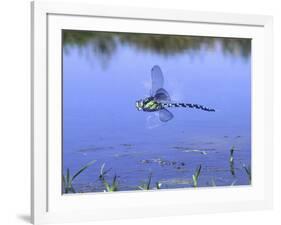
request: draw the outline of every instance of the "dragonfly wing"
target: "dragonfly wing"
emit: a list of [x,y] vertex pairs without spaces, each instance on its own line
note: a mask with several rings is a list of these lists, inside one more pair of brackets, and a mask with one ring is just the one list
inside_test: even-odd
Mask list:
[[146,127],[149,129],[153,129],[164,125],[164,123],[162,123],[159,119],[159,112],[155,112],[153,113],[149,113],[149,114],[146,119]]
[[162,72],[159,66],[155,65],[155,67],[154,65],[151,71],[152,85],[151,94],[154,95],[155,95],[157,90],[162,88],[164,83],[164,80]]
[[163,122],[167,122],[173,118],[173,114],[169,111],[167,109],[163,109],[159,111],[159,119]]
[[171,99],[168,93],[164,88],[161,88],[157,90],[155,95],[154,97],[156,101],[163,102],[170,102],[171,100]]

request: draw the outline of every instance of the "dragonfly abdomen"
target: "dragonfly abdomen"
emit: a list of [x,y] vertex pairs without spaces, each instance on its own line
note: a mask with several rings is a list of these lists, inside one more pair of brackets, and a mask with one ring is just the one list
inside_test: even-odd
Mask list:
[[213,112],[216,110],[208,108],[202,105],[187,103],[162,103],[163,108],[164,107],[168,107],[170,108],[174,107],[178,108],[181,107],[188,108],[192,108],[199,109],[205,111]]

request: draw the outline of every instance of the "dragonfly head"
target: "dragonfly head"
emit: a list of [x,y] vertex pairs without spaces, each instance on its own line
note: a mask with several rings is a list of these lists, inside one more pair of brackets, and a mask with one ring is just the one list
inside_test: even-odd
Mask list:
[[142,99],[141,99],[137,101],[136,102],[136,109],[139,111],[143,110],[144,103]]

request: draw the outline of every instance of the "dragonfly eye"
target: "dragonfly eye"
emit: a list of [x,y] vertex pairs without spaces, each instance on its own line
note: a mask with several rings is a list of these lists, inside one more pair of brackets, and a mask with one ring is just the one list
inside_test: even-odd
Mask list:
[[136,102],[136,107],[138,111],[139,109],[139,111],[143,109],[143,101],[141,100],[137,101]]

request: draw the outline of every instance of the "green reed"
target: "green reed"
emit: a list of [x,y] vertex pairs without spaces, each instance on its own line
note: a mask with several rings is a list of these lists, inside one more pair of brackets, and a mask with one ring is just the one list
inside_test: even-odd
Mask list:
[[234,149],[235,151],[234,145],[233,145],[230,150],[230,155],[229,162],[232,163],[234,162]]
[[146,190],[157,189],[157,190],[161,189],[162,183],[161,184],[158,180],[155,184],[155,186],[153,189],[151,184],[152,182],[151,183],[152,179],[152,173],[150,173],[148,178],[146,182],[143,184],[139,186],[138,185],[138,189],[142,190]]
[[143,184],[137,187],[140,189],[143,190],[150,190],[151,188],[152,173],[150,173],[147,181]]
[[105,163],[103,163],[101,167],[100,172],[99,178],[103,185],[104,185],[106,193],[107,192],[114,192],[118,191],[118,188],[117,175],[114,176],[111,184],[106,180],[106,176],[112,168],[110,168],[106,170],[105,167]]
[[67,169],[66,176],[63,175],[62,177],[64,193],[71,193],[69,192],[75,193],[75,190],[73,186],[73,182],[75,178],[76,178],[84,171],[96,162],[96,160],[94,160],[90,162],[77,171],[73,176],[70,175],[70,171],[68,167]]
[[201,163],[198,168],[196,168],[195,172],[192,176],[193,183],[193,187],[198,187],[198,180],[201,173]]
[[235,173],[234,160],[234,152],[235,150],[234,145],[233,145],[230,150],[230,155],[229,159],[230,171],[233,177],[234,175],[235,177]]
[[102,182],[106,189],[105,191],[110,192],[114,192],[118,191],[118,187],[117,176],[116,174],[113,178],[113,180],[111,184],[108,183],[105,179],[104,177],[102,180]]
[[99,179],[102,180],[106,177],[104,176],[113,168],[110,168],[106,170],[105,169],[105,163],[103,163],[101,167],[100,172]]

